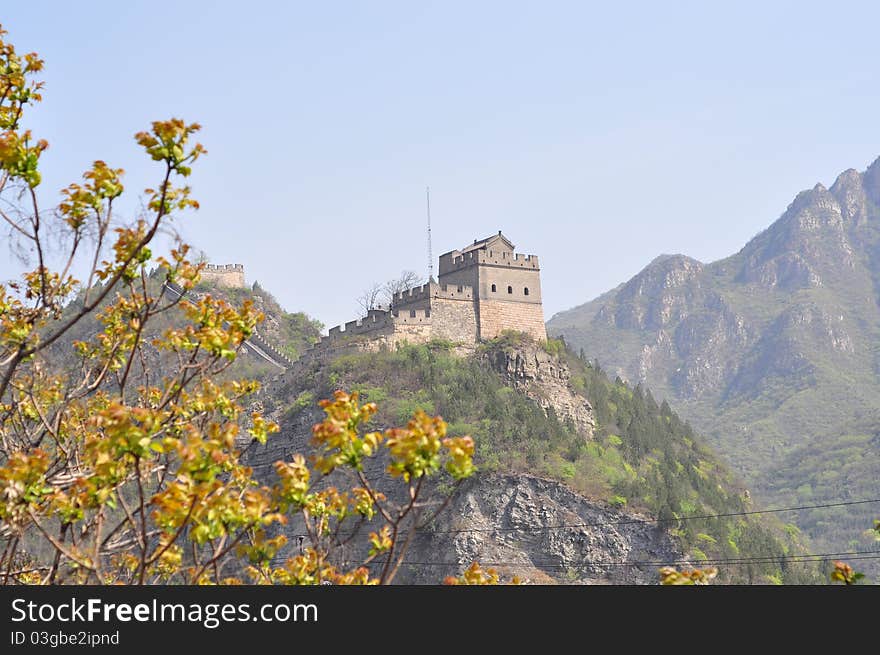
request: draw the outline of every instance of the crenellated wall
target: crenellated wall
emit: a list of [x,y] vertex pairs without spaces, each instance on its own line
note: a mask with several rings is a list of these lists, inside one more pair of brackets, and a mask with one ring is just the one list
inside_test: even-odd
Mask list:
[[206,264],[201,272],[201,281],[210,283],[229,288],[246,288],[244,270],[243,264],[228,264],[222,265]]
[[435,298],[473,301],[474,291],[472,286],[454,283],[450,284],[438,284],[434,281],[421,286],[413,288],[394,294],[392,298],[392,309],[397,309],[418,307],[426,309],[430,307],[430,301]]
[[443,276],[447,273],[477,265],[494,265],[520,268],[539,269],[539,258],[535,255],[527,255],[509,252],[501,250],[497,251],[489,250],[476,250],[465,253],[454,251],[441,255],[439,262],[439,275]]
[[357,320],[348,322],[341,326],[337,326],[330,329],[328,337],[322,338],[322,341],[327,338],[332,339],[349,336],[371,333],[387,329],[393,327],[393,317],[390,311],[383,310],[370,310],[367,317]]

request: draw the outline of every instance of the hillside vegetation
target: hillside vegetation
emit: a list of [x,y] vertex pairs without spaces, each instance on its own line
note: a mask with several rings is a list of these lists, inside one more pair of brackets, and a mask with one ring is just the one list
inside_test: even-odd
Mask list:
[[[308,409],[315,398],[324,397],[339,387],[358,391],[364,399],[379,403],[376,425],[397,425],[418,409],[444,416],[453,435],[471,434],[477,443],[477,463],[483,472],[528,472],[562,481],[581,494],[615,506],[647,511],[680,540],[684,549],[695,561],[722,559],[747,560],[723,566],[722,574],[727,581],[780,582],[817,581],[815,568],[785,560],[788,556],[805,551],[795,528],[783,525],[768,516],[744,517],[735,514],[752,509],[743,489],[702,440],[664,403],[658,405],[649,392],[609,378],[604,371],[567,352],[558,341],[547,344],[569,366],[572,386],[591,401],[598,425],[591,441],[514,389],[486,363],[492,349],[510,346],[499,342],[486,344],[473,357],[463,358],[451,354],[449,344],[441,343],[403,347],[393,352],[366,353],[342,356],[294,382],[295,398],[287,407],[284,423],[294,423],[298,414]],[[729,516],[690,519],[719,513]],[[748,558],[770,558],[757,564]]]

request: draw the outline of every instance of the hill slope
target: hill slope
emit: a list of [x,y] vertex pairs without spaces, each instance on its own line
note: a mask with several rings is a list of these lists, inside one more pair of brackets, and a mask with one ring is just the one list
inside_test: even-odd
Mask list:
[[[510,564],[506,570],[537,580],[567,582],[656,582],[656,560],[770,558],[763,562],[746,561],[722,567],[721,578],[727,581],[816,581],[815,568],[794,564],[786,557],[805,550],[795,533],[770,517],[736,516],[751,507],[743,489],[687,425],[666,405],[658,405],[648,393],[608,379],[604,373],[564,351],[556,341],[544,346],[510,335],[481,347],[469,358],[456,357],[445,343],[403,347],[394,352],[369,352],[342,356],[296,368],[265,389],[263,406],[282,423],[282,432],[264,447],[254,442],[247,447],[247,460],[258,476],[272,476],[271,462],[309,449],[310,426],[322,417],[313,402],[340,387],[359,391],[364,399],[379,403],[375,428],[402,424],[418,408],[441,415],[450,423],[450,434],[471,434],[476,441],[479,476],[462,490],[436,532],[415,542],[412,562],[432,557],[435,579],[460,571],[473,558]],[[597,520],[603,524],[659,518],[662,523],[629,531],[611,526],[554,531],[547,526]],[[402,581],[426,582],[427,572],[414,566]],[[521,517],[510,533],[512,511]],[[718,514],[725,517],[687,518]]]
[[[863,174],[851,169],[841,174],[829,189],[820,184],[798,195],[780,218],[733,256],[707,265],[682,255],[661,255],[631,280],[590,302],[552,317],[547,330],[628,380],[647,384],[659,397],[666,398],[703,433],[766,504],[779,505],[878,497],[880,418],[880,162],[879,158]],[[798,521],[820,548],[844,547],[860,540],[879,506],[861,505],[799,516]]]

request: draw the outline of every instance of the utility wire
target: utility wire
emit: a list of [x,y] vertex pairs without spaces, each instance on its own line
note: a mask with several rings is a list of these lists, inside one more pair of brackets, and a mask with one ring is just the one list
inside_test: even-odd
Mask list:
[[[648,560],[636,560],[611,562],[595,561],[589,561],[573,564],[563,564],[558,562],[526,561],[515,562],[511,561],[480,562],[481,567],[492,566],[522,566],[527,565],[545,569],[559,568],[564,569],[594,566],[659,566],[676,564],[701,565],[718,565],[741,564],[818,562],[845,557],[849,561],[876,559],[880,559],[880,550],[872,551],[857,551],[822,553],[816,553],[797,555],[772,555],[737,558],[715,558],[697,561],[686,559]],[[403,566],[448,566],[455,567],[464,565],[459,562],[408,562],[404,561]],[[377,565],[383,563],[373,561],[367,565]]]

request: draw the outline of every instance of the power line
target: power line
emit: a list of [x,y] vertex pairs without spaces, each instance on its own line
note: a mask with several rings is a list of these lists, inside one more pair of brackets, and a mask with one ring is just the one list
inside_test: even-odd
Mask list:
[[[608,562],[598,561],[589,561],[573,564],[564,564],[554,561],[494,561],[479,562],[481,567],[494,566],[521,566],[528,565],[538,568],[547,569],[560,568],[564,569],[594,566],[659,566],[681,564],[702,566],[707,565],[757,564],[764,563],[800,563],[819,562],[831,559],[845,558],[849,561],[880,559],[880,550],[872,551],[857,551],[822,553],[814,553],[798,555],[771,555],[737,558],[713,558],[696,561],[692,559],[636,560]],[[445,566],[452,567],[463,566],[461,562],[405,562],[401,565],[408,566]],[[385,562],[375,561],[367,565],[379,565]]]
[[448,534],[478,532],[541,532],[547,530],[595,527],[610,525],[621,525],[655,523],[673,523],[681,521],[710,519],[784,512],[867,504],[880,502],[880,498],[854,501],[847,501],[761,510],[687,516],[665,519],[657,518],[635,519],[627,519],[615,521],[604,521],[553,525],[536,528],[508,527],[476,528],[468,528],[437,530],[422,528],[421,531],[430,532],[434,534]]

